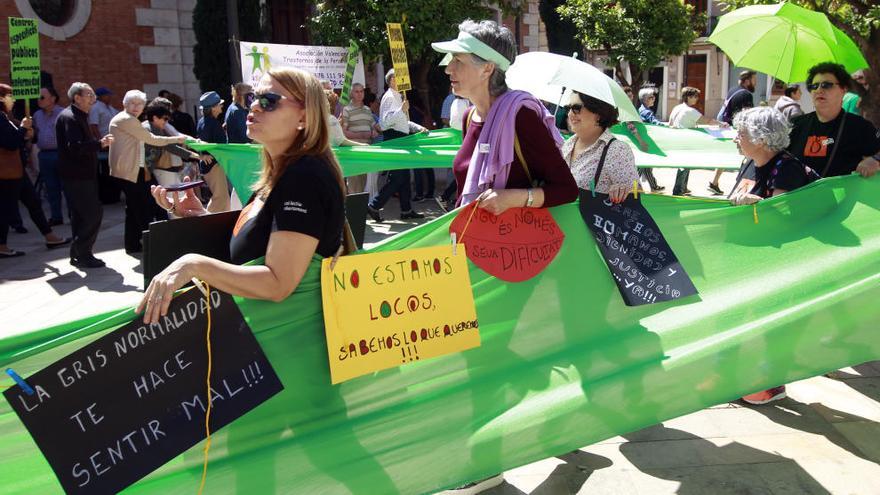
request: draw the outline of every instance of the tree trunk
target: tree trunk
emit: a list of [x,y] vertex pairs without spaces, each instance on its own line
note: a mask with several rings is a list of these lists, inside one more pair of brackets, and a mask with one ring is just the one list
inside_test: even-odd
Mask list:
[[[411,69],[415,69],[410,75],[412,79],[414,91],[410,91],[412,100],[411,105],[418,106],[428,123],[433,122],[433,118],[431,113],[430,96],[430,89],[428,77],[431,67],[429,63],[420,63],[414,67],[410,65]],[[431,54],[423,54],[422,60],[431,60]],[[426,122],[416,122],[421,125],[425,125]]]
[[869,85],[869,90],[866,95],[862,98],[860,110],[863,117],[871,122],[880,130],[880,29],[873,29],[870,38],[866,40],[868,46],[862,45],[862,51],[869,65],[869,69],[867,72],[867,81]]

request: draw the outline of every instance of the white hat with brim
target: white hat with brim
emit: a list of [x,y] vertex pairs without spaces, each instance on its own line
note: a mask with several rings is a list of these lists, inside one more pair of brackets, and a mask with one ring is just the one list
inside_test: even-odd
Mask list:
[[505,71],[510,67],[511,63],[507,58],[483,42],[466,32],[460,31],[457,38],[453,40],[442,42],[436,42],[431,44],[432,48],[438,52],[447,54],[439,65],[447,65],[451,62],[453,54],[466,53],[473,54],[495,64],[500,70]]

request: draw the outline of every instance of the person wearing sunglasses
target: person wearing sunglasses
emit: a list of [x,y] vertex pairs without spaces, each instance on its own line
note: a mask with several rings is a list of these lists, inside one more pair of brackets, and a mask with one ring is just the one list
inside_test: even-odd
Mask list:
[[129,90],[123,98],[124,111],[111,118],[110,133],[114,139],[109,150],[110,175],[118,179],[125,194],[125,225],[124,246],[127,254],[142,252],[141,240],[142,232],[148,228],[150,222],[167,218],[161,210],[155,208],[150,197],[150,186],[157,183],[146,161],[144,144],[148,144],[159,147],[183,143],[186,136],[167,136],[154,134],[142,126],[139,119],[146,105],[146,94],[139,90]]
[[810,68],[807,75],[807,85],[815,110],[794,119],[789,151],[807,165],[824,177],[847,175],[856,172],[865,177],[871,177],[880,170],[880,135],[873,124],[860,116],[845,112],[842,106],[844,96],[852,83],[850,75],[842,65],[826,61]]
[[50,217],[48,221],[50,226],[63,225],[62,200],[62,189],[60,177],[58,173],[58,153],[55,132],[55,122],[64,108],[57,104],[59,96],[56,90],[52,87],[43,87],[40,91],[40,97],[38,101],[39,110],[34,113],[33,118],[36,143],[40,151],[37,155],[41,178],[46,187],[46,193],[50,208]]
[[463,117],[463,143],[452,162],[457,185],[458,207],[479,200],[479,207],[497,215],[513,207],[539,208],[556,206],[574,201],[578,195],[577,185],[560,151],[563,142],[552,116],[540,101],[527,92],[511,90],[507,87],[505,74],[516,56],[516,43],[510,30],[492,21],[467,20],[459,25],[459,36],[454,40],[432,44],[433,50],[447,54],[444,60],[454,94],[474,103]]
[[618,112],[616,108],[605,102],[584,94],[573,91],[565,108],[568,118],[568,126],[575,135],[563,145],[562,155],[570,168],[579,188],[587,190],[591,189],[598,193],[609,194],[611,201],[617,203],[622,202],[633,189],[633,184],[638,181],[638,174],[635,164],[635,157],[629,145],[615,138],[608,129],[617,122]]
[[231,87],[233,101],[226,110],[224,123],[229,143],[239,143],[244,144],[252,142],[247,136],[246,120],[248,113],[248,109],[254,98],[253,88],[250,84],[244,83],[237,83]]
[[[139,305],[145,323],[156,322],[167,313],[174,291],[196,276],[212,287],[237,296],[278,302],[290,296],[302,282],[316,287],[320,282],[320,270],[309,270],[313,260],[350,253],[357,249],[344,217],[345,186],[341,168],[330,146],[326,117],[328,106],[322,87],[313,75],[299,69],[274,67],[266,71],[256,89],[255,99],[247,119],[248,137],[263,145],[261,171],[252,196],[240,213],[230,240],[231,264],[200,255],[188,254],[173,262],[152,280]],[[198,216],[208,213],[190,189],[181,198],[177,192],[169,202],[165,188],[158,186],[152,189],[153,196],[159,205],[180,216]],[[260,257],[265,257],[264,263],[241,266]]]
[[[163,146],[156,146],[145,142],[145,166],[155,177],[157,184],[164,186],[180,183],[182,179],[183,164],[182,160],[196,161],[200,158],[198,154],[177,144],[171,144]],[[181,136],[170,123],[171,111],[170,101],[164,98],[156,98],[146,106],[144,112],[145,120],[141,125],[147,130],[156,136]],[[149,202],[153,202],[150,197]]]

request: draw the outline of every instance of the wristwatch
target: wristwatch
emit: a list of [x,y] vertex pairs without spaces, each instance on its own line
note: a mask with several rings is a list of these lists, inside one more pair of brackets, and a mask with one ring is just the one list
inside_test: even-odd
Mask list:
[[526,207],[532,207],[534,201],[533,192],[532,188],[528,188],[527,191],[527,200],[525,206]]

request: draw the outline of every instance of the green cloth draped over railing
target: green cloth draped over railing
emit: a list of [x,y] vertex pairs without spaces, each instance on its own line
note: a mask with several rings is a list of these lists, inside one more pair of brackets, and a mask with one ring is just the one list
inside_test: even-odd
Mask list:
[[[636,139],[620,124],[612,128],[615,136],[632,146],[638,167],[709,168],[738,169],[742,159],[732,141],[716,139],[700,130],[676,129],[660,126],[636,123],[636,127],[649,148],[646,152],[642,152]],[[413,168],[450,168],[461,143],[461,132],[451,129],[444,129],[426,134],[417,134],[370,146],[354,147],[342,147],[334,149],[345,176],[350,176],[379,171]],[[212,153],[222,166],[242,202],[246,202],[250,195],[250,187],[255,181],[260,169],[260,146],[239,144],[209,144],[192,142],[187,144],[194,149]]]
[[[877,323],[880,313],[880,178],[830,178],[757,204],[758,224],[751,206],[735,207],[720,201],[648,195],[640,196],[700,293],[679,302],[626,307],[574,203],[550,210],[567,236],[557,257],[540,275],[523,283],[504,283],[469,264],[482,341],[479,348],[375,373],[331,387],[323,326],[317,263],[313,264],[295,293],[281,304],[235,298],[286,390],[213,435],[206,493],[302,493],[415,494],[460,484],[721,403],[748,393],[880,357]],[[131,319],[130,309],[0,340],[0,361],[25,377]],[[60,493],[56,478],[19,420],[4,400],[0,406],[0,481],[6,494]],[[130,488],[126,493],[196,494],[202,467],[201,443]],[[398,250],[447,243],[453,213],[389,239],[372,251]]]

